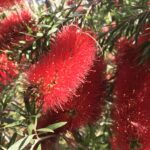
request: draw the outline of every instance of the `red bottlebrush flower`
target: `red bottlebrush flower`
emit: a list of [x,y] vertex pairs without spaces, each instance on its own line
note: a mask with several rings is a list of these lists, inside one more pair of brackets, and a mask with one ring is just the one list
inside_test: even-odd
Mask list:
[[[96,120],[100,118],[102,104],[102,100],[105,88],[103,78],[104,65],[101,61],[97,61],[94,66],[89,73],[84,82],[77,91],[76,93],[66,105],[64,109],[65,110],[58,110],[58,112],[50,111],[46,113],[46,114],[42,116],[38,123],[39,128],[41,128],[49,125],[53,123],[56,123],[62,121],[66,121],[67,123],[66,127],[65,129],[72,130],[73,130],[87,124],[88,123],[92,123],[96,121]],[[63,130],[64,131],[64,127]]]
[[139,56],[142,51],[141,46],[144,42],[148,41],[149,37],[150,36],[144,37],[144,31],[140,36],[137,44],[132,44],[132,41],[129,41],[125,39],[119,42],[117,46],[118,50],[117,60],[118,68],[117,76],[115,84],[115,90],[116,98],[114,104],[113,118],[115,122],[114,124],[114,128],[115,136],[113,142],[114,150],[118,149],[125,150],[130,150],[131,144],[131,143],[136,142],[137,142],[137,147],[139,143],[140,144],[139,149],[142,150],[149,144],[148,140],[150,136],[150,107],[149,103],[150,93],[149,95],[150,87],[150,81],[149,83],[150,75],[149,69],[150,67],[150,63],[146,63],[142,65],[138,65],[138,60]]
[[0,49],[3,50],[13,49],[18,43],[20,40],[24,40],[28,41],[30,39],[31,41],[31,37],[27,36],[22,33],[27,32],[28,28],[29,25],[30,27],[33,22],[32,23],[32,18],[31,14],[29,10],[21,10],[17,12],[14,12],[8,16],[0,22]]
[[144,69],[148,69],[147,75],[144,80],[143,86],[141,87],[141,91],[140,89],[137,96],[138,106],[138,117],[135,118],[135,122],[138,123],[137,130],[138,128],[139,137],[138,137],[141,144],[141,149],[139,150],[150,150],[149,144],[150,132],[150,117],[149,119],[150,113],[150,101],[149,103],[150,95],[150,73],[149,69],[150,67],[150,63],[149,66],[146,68]]
[[108,25],[104,25],[102,28],[102,32],[106,33],[109,32],[110,28]]
[[[42,115],[38,122],[38,128],[42,128],[47,126],[51,124],[63,121],[66,121],[67,123],[65,126],[58,130],[60,132],[65,132],[66,130],[70,130],[72,131],[76,129],[89,123],[92,124],[98,119],[99,119],[101,114],[102,100],[104,94],[105,86],[103,79],[103,73],[105,65],[101,61],[97,61],[94,66],[91,70],[86,78],[85,82],[79,88],[74,96],[71,101],[68,102],[64,110],[59,110],[57,113],[53,111],[50,111],[45,114]],[[42,150],[46,150],[48,145],[51,141],[45,140],[42,144]]]
[[52,43],[51,50],[48,54],[43,56],[37,64],[35,64],[35,67],[32,67],[30,72],[29,73],[29,81],[34,84],[39,84],[39,89],[43,96],[43,110],[44,112],[49,109],[53,109],[52,110],[63,107],[74,95],[81,84],[84,82],[85,78],[93,64],[93,60],[95,59],[96,48],[96,44],[94,39],[87,33],[82,31],[82,30],[73,25],[71,25],[63,28],[62,32],[58,33],[54,43]]
[[[115,104],[114,114],[113,118],[115,122],[114,128],[116,141],[116,147],[113,149],[115,150],[118,148],[122,148],[122,150],[130,150],[130,147],[131,143],[137,141],[137,146],[140,145],[139,150],[144,150],[147,145],[149,144],[150,130],[150,117],[149,119],[150,113],[149,109],[150,110],[149,100],[150,94],[149,96],[150,87],[149,89],[150,82],[148,81],[150,77],[150,76],[146,76],[148,77],[144,80],[143,86],[142,84],[141,87],[136,88],[132,91],[133,95],[130,94],[131,97],[125,95],[129,93],[124,93],[121,97],[121,94],[117,94],[119,93],[119,89],[117,87],[118,92],[116,95],[117,97]],[[144,83],[147,82],[149,83]]]
[[113,29],[117,27],[117,25],[116,21],[113,21],[111,24],[111,26]]
[[76,11],[77,12],[81,13],[85,11],[84,7],[82,5],[78,7]]
[[68,0],[67,3],[68,7],[70,5],[72,5],[76,2],[73,0]]
[[150,37],[150,25],[145,25],[140,35],[139,36],[138,40],[136,45],[138,48],[142,46],[143,43],[144,45],[144,43],[149,41]]
[[12,80],[18,73],[17,67],[12,61],[8,60],[7,56],[5,55],[7,54],[0,54],[0,84],[4,86],[6,86],[9,82],[13,81]]
[[12,6],[16,4],[18,4],[24,1],[22,0],[0,0],[0,8],[7,8]]

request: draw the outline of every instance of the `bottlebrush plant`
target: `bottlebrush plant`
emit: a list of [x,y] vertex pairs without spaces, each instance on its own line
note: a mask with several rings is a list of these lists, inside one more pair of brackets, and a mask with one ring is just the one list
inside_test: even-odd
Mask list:
[[106,0],[101,1],[97,0],[92,1],[88,0],[62,0],[58,1],[46,0],[0,0],[0,117],[0,149],[5,150],[109,150],[150,150],[150,104],[149,100],[150,94],[150,50],[150,13],[148,0],[117,0],[112,1]]

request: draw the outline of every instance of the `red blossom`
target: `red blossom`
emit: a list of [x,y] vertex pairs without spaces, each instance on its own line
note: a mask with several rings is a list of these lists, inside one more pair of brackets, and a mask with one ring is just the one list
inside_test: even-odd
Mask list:
[[27,32],[28,28],[29,25],[30,27],[33,22],[32,21],[32,16],[29,10],[21,10],[17,12],[14,12],[8,16],[0,22],[0,49],[3,50],[13,49],[17,44],[18,46],[18,42],[22,40],[29,41],[33,38],[32,37],[22,34],[26,32]]
[[0,0],[0,8],[3,8],[1,9],[6,8],[7,8],[12,6],[16,4],[18,4],[24,1],[25,0]]
[[125,150],[130,150],[130,144],[134,141],[138,141],[141,145],[140,150],[145,150],[145,148],[149,144],[150,130],[150,104],[149,100],[150,96],[149,90],[150,92],[150,81],[149,83],[150,75],[149,69],[150,67],[150,63],[146,63],[142,65],[138,65],[138,58],[142,51],[141,46],[143,43],[149,40],[149,34],[146,35],[148,36],[144,36],[145,30],[139,37],[137,44],[132,44],[132,40],[130,40],[124,39],[119,42],[117,46],[118,50],[117,60],[118,68],[117,76],[115,84],[115,93],[117,98],[115,100],[114,105],[113,118],[115,122],[114,125],[113,130],[114,128],[115,136],[113,142],[114,150],[118,149]]
[[[7,56],[5,55],[7,54],[0,54],[0,84],[4,86],[5,86],[13,80],[13,79],[18,73],[17,67],[12,61],[8,60]],[[0,89],[2,89],[1,87]]]
[[58,112],[50,111],[46,113],[46,114],[42,116],[38,123],[38,127],[41,128],[49,125],[53,123],[56,123],[62,121],[66,121],[67,123],[66,127],[62,129],[64,130],[62,131],[66,130],[64,129],[73,130],[89,123],[93,123],[98,119],[100,118],[102,104],[102,100],[105,88],[103,78],[104,65],[101,61],[97,61],[94,66],[89,73],[84,82],[77,91],[76,93],[66,105],[64,109],[62,110],[58,110]]
[[[97,61],[94,66],[91,70],[86,78],[85,82],[83,83],[77,91],[76,96],[73,97],[71,101],[68,102],[64,110],[59,110],[57,113],[53,111],[50,111],[45,114],[42,115],[38,122],[38,128],[42,128],[54,123],[56,123],[62,121],[66,121],[67,123],[65,127],[63,127],[56,132],[64,132],[67,130],[73,131],[74,130],[89,123],[91,124],[95,123],[96,120],[99,119],[101,114],[102,100],[104,94],[105,86],[103,79],[103,73],[105,65],[101,61]],[[48,145],[53,141],[47,140],[43,142],[42,143],[42,150],[46,150],[48,147]]]
[[53,110],[59,108],[59,109],[63,107],[74,96],[77,90],[85,80],[86,76],[88,73],[93,64],[93,60],[95,59],[96,48],[96,44],[95,41],[88,33],[84,32],[80,29],[73,25],[71,25],[63,28],[61,32],[58,33],[56,37],[55,42],[51,44],[51,51],[42,57],[39,61],[35,66],[31,68],[28,77],[29,75],[29,81],[34,84],[38,84],[39,86],[40,93],[42,93],[43,97],[43,111],[45,112],[49,109]]
[[70,5],[72,5],[76,2],[73,0],[68,0],[67,3],[68,7]]
[[108,25],[104,25],[102,28],[102,32],[106,33],[109,32],[110,28]]

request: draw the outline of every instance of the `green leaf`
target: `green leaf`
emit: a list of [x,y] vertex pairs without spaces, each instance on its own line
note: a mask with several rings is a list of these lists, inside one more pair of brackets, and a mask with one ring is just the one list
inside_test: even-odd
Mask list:
[[42,129],[38,129],[37,131],[42,132],[49,132],[53,133],[54,131],[48,128],[40,128]]
[[32,134],[32,133],[34,129],[34,124],[32,122],[28,127],[28,134]]
[[57,129],[65,125],[67,122],[58,122],[60,123],[56,123],[49,126],[45,128],[38,129],[37,131],[42,132],[49,132],[53,133],[55,129]]
[[18,121],[14,122],[10,124],[5,125],[4,128],[12,128],[12,127],[20,125],[22,122],[21,121]]
[[29,144],[32,139],[34,135],[30,135],[21,139],[15,143],[10,147],[9,148],[8,150],[22,150]]
[[41,145],[40,143],[37,149],[37,150],[41,150],[42,148],[41,149]]
[[37,44],[35,40],[32,45],[32,49],[34,50],[38,47],[37,46],[36,44]]
[[26,41],[19,41],[20,44],[26,44]]
[[31,59],[30,58],[30,54],[27,53],[26,56],[27,60]]
[[52,25],[42,24],[37,25],[40,27],[46,28],[50,28],[51,26]]
[[52,28],[52,29],[48,31],[47,35],[51,35],[51,34],[56,32],[58,29],[59,28]]
[[[12,54],[14,52],[11,50],[6,50],[4,51],[8,54]],[[5,52],[2,50],[0,50],[0,52]]]
[[40,32],[35,35],[38,37],[42,37],[43,35],[44,34]]
[[9,147],[13,144],[14,144],[15,141],[17,137],[17,133],[14,133],[12,137],[11,138],[10,142],[9,142],[7,147]]
[[19,130],[17,130],[16,133],[20,136],[24,136],[24,135],[23,131]]
[[56,123],[51,125],[46,128],[48,128],[52,130],[58,129],[59,128],[67,124],[67,122],[58,122],[60,123]]

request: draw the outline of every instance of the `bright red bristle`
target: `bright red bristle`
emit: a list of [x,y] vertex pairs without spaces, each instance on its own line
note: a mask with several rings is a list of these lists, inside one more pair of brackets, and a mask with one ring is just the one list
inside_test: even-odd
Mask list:
[[[52,111],[47,112],[47,113],[42,115],[40,119],[38,121],[38,128],[42,128],[54,123],[55,123],[62,121],[64,121],[68,123],[63,127],[56,132],[64,132],[67,130],[72,131],[87,124],[92,124],[100,118],[103,103],[103,99],[105,88],[105,86],[103,78],[103,73],[105,66],[102,62],[103,61],[97,61],[94,66],[91,70],[86,78],[85,82],[81,85],[76,94],[73,98],[69,101],[64,109],[64,111],[60,110],[57,113]],[[47,148],[48,143],[51,141],[47,140],[42,143],[42,150],[46,150]]]
[[55,109],[59,108],[59,109],[63,107],[74,95],[81,84],[84,82],[85,78],[93,64],[93,60],[95,59],[96,48],[96,44],[92,37],[87,33],[82,31],[82,30],[77,27],[73,25],[71,25],[63,28],[61,32],[58,33],[56,37],[55,42],[51,44],[51,50],[48,54],[43,56],[35,66],[36,67],[32,67],[30,72],[29,73],[29,81],[33,84],[38,84],[39,86],[40,93],[42,93],[43,97],[43,111],[45,112],[49,109],[55,110]]
[[24,2],[24,0],[0,0],[0,7],[1,9],[6,8],[12,7],[14,5],[19,4]]
[[140,35],[136,44],[132,44],[131,40],[124,39],[118,43],[117,48],[118,49],[117,60],[118,69],[115,84],[115,90],[116,98],[114,104],[113,116],[114,124],[114,135],[112,143],[113,143],[114,149],[129,150],[131,149],[131,144],[136,141],[137,145],[137,148],[139,144],[139,150],[145,150],[145,148],[149,144],[150,130],[150,104],[149,100],[150,96],[149,90],[150,92],[150,71],[149,73],[150,63],[146,62],[140,66],[138,63],[140,57],[139,57],[142,52],[141,45],[149,40],[149,34],[144,37],[145,31]]
[[32,21],[32,16],[30,11],[28,10],[20,10],[16,12],[14,12],[6,17],[5,19],[1,20],[0,25],[0,50],[11,50],[16,46],[17,46],[19,41],[24,40],[26,41],[30,39],[30,41],[32,37],[30,37],[24,34],[28,31],[28,27],[30,27],[33,22]]
[[[0,54],[0,84],[4,86],[5,86],[10,83],[13,79],[14,78],[15,78],[18,73],[17,66],[14,64],[15,63],[9,60],[8,59],[6,54]],[[2,88],[1,89],[2,91]]]
[[66,105],[64,109],[65,110],[58,110],[58,112],[50,111],[43,115],[40,119],[38,123],[38,127],[41,128],[49,125],[53,123],[56,123],[61,121],[65,121],[68,123],[67,124],[63,130],[63,131],[67,129],[69,130],[73,130],[85,125],[89,123],[93,123],[100,118],[101,113],[102,101],[104,94],[105,86],[103,78],[104,65],[101,61],[97,61],[94,66],[89,73],[84,82],[77,91],[76,93]]

